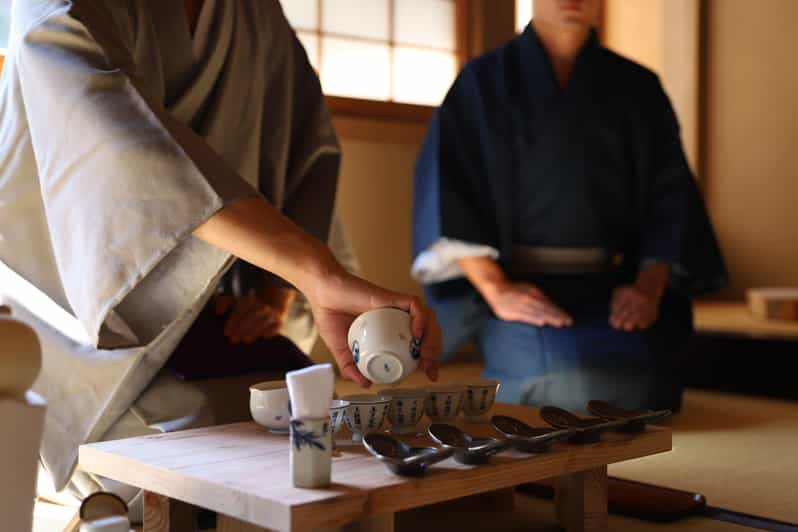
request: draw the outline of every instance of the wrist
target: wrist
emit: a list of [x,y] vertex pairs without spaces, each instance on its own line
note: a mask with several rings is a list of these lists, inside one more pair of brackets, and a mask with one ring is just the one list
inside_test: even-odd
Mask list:
[[343,268],[335,259],[328,247],[319,242],[318,244],[314,243],[309,252],[297,269],[299,273],[296,277],[295,285],[298,290],[306,295],[312,296],[317,289],[319,283],[326,282],[341,278],[346,273]]
[[494,279],[490,280],[484,280],[478,283],[476,286],[477,291],[481,294],[484,300],[490,304],[503,292],[509,287],[510,282],[505,279]]
[[640,270],[634,285],[639,290],[655,302],[658,305],[667,286],[670,269],[669,264],[658,262],[649,264]]

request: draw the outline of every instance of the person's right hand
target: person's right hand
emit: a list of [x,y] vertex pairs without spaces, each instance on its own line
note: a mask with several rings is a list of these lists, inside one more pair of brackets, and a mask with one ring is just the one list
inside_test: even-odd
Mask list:
[[388,307],[394,307],[408,312],[412,319],[412,334],[421,340],[421,356],[418,368],[425,372],[430,380],[437,380],[439,361],[442,349],[442,333],[434,314],[419,298],[390,291],[376,286],[347,272],[341,268],[337,268],[333,273],[317,277],[312,289],[303,292],[310,303],[320,335],[336,360],[342,375],[364,387],[370,386],[370,381],[363,376],[355,365],[347,337],[349,328],[356,317],[369,310]]
[[490,294],[485,296],[486,301],[496,316],[505,321],[520,322],[536,326],[566,327],[572,325],[573,321],[569,315],[551,300],[539,289],[533,285],[521,282],[509,282],[492,290]]

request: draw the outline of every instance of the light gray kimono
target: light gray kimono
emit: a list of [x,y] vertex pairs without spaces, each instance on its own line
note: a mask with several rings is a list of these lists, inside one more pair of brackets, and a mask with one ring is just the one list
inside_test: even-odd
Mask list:
[[0,294],[42,337],[45,368],[34,389],[48,399],[49,411],[41,456],[58,490],[67,483],[74,468],[79,444],[101,439],[153,379],[197,315],[232,260],[228,254],[193,237],[192,231],[230,201],[260,193],[313,235],[326,240],[336,185],[339,151],[317,79],[276,0],[206,0],[194,36],[189,32],[181,1],[152,0],[23,0],[14,2],[11,40],[0,91]]

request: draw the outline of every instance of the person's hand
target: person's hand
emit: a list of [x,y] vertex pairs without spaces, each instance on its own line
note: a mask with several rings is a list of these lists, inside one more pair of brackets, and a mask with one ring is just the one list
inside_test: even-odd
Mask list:
[[437,380],[439,361],[442,349],[442,333],[433,312],[416,297],[397,293],[380,288],[350,274],[341,269],[334,273],[318,277],[312,288],[304,292],[310,303],[317,327],[322,338],[334,357],[343,376],[367,388],[372,383],[359,372],[354,362],[347,338],[349,328],[356,317],[366,311],[379,308],[394,307],[408,312],[412,318],[412,332],[415,337],[421,339],[421,354],[419,368],[425,372],[430,380]]
[[533,285],[521,282],[504,284],[486,293],[485,299],[495,315],[501,320],[520,322],[536,326],[568,327],[573,324],[572,318],[556,304],[552,301],[539,289]]
[[610,307],[611,312],[609,322],[613,328],[629,332],[637,330],[645,330],[655,323],[659,314],[659,301],[639,288],[633,285],[624,285],[615,289],[612,296]]
[[260,339],[276,336],[282,328],[289,304],[293,297],[292,290],[281,288],[264,289],[259,295],[252,294],[237,298],[227,295],[216,296],[214,303],[215,311],[218,316],[231,312],[225,324],[224,333],[233,344],[244,343],[252,343]]

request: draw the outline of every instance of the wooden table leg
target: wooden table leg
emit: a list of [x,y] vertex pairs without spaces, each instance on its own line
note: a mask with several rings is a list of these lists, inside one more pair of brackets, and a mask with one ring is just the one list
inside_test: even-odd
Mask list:
[[145,491],[143,495],[144,499],[143,532],[194,532],[196,528],[197,509],[191,505],[154,493]]
[[340,532],[394,532],[394,525],[395,521],[394,517],[394,513],[385,513],[377,515],[348,524],[340,528]]
[[559,477],[555,481],[555,500],[557,516],[560,525],[564,527],[567,532],[606,532],[608,528],[607,483],[607,470],[606,466],[596,468]]

